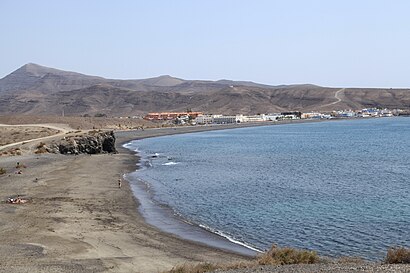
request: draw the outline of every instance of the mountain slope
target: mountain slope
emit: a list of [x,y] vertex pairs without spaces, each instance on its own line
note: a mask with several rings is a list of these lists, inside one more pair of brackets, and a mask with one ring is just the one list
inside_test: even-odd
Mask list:
[[252,114],[293,110],[306,111],[316,110],[327,111],[342,109],[357,109],[369,107],[410,108],[410,89],[350,89],[328,88],[308,84],[304,85],[272,86],[250,82],[223,80],[218,81],[186,80],[172,77],[167,75],[149,79],[123,80],[108,79],[49,68],[33,64],[27,64],[0,80],[0,114],[25,114],[60,115],[63,111],[67,115],[77,115],[103,113],[108,115],[123,116],[142,114],[152,111],[180,111],[188,108],[209,113],[236,114],[234,113]]
[[168,86],[171,87],[183,83],[184,80],[171,77],[172,76],[161,76],[149,79],[133,80],[119,80],[107,79],[100,77],[84,75],[79,73],[60,70],[46,67],[31,63],[30,63],[23,66],[0,80],[0,93],[24,92],[26,91],[47,94],[84,88],[99,84],[104,84],[116,87],[139,91],[146,91],[160,87]]
[[104,81],[103,78],[84,75],[79,73],[63,71],[34,64],[30,63],[23,66],[0,80],[0,92],[33,91],[43,93],[48,93],[83,88],[88,85],[92,85]]

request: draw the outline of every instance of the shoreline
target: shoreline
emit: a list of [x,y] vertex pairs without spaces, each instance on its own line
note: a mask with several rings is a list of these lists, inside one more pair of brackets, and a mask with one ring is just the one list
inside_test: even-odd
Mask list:
[[[123,146],[135,140],[140,140],[146,138],[165,136],[180,134],[185,134],[209,131],[237,129],[246,127],[265,126],[270,126],[309,123],[339,121],[349,121],[352,119],[334,119],[330,120],[301,120],[284,122],[268,123],[238,124],[230,125],[202,126],[167,128],[152,129],[138,132],[132,131],[123,131],[115,133],[120,134],[119,143]],[[209,233],[220,238],[218,239],[226,244],[222,248],[223,249],[239,253],[228,246],[232,243],[237,245],[254,251],[254,257],[257,253],[257,250],[249,246],[242,242],[237,242],[230,240],[231,238],[222,234],[218,234],[218,231],[209,230],[205,227],[196,224],[192,227],[192,223],[185,223],[185,225],[191,225],[191,228],[198,228],[202,230],[202,233]],[[144,213],[140,211],[140,213],[148,223],[165,232],[175,234],[185,240],[191,241],[196,241],[207,244],[207,245],[221,249],[218,245],[208,243],[203,239],[192,238],[192,236],[187,236],[179,232],[174,230],[175,227],[168,229],[164,227],[164,223],[160,221],[156,223],[154,221],[150,221],[149,213]],[[180,222],[186,221],[183,217],[175,216],[170,213],[162,212],[162,216],[175,219]],[[138,152],[129,149],[136,157],[139,163],[141,158]],[[134,173],[138,170],[139,166],[135,166]],[[137,201],[142,195],[136,195]],[[129,135],[134,135],[131,141]],[[152,206],[160,206],[160,204],[156,204]],[[362,119],[354,119],[357,120],[364,120]],[[162,210],[160,207],[158,210]],[[129,148],[123,147],[125,149]]]
[[[127,149],[121,146],[132,140],[163,135],[178,134],[220,129],[233,129],[243,127],[251,127],[244,123],[241,127],[228,125],[213,127],[186,127],[116,132],[118,154],[84,155],[35,154],[19,156],[0,157],[0,168],[5,168],[7,174],[0,176],[1,193],[0,212],[0,272],[133,272],[156,273],[168,270],[177,265],[202,262],[215,263],[249,262],[249,257],[184,239],[172,234],[166,233],[148,224],[138,210],[140,203],[133,193],[128,183],[124,183],[122,188],[118,189],[117,181],[123,174],[136,171],[138,158],[133,151]],[[18,194],[30,201],[21,205],[8,205],[5,200]],[[27,166],[21,174],[16,174],[16,161]],[[274,124],[256,124],[255,126],[268,126]]]
[[[134,196],[128,183],[123,183],[122,188],[118,188],[117,180],[125,173],[134,171],[138,158],[130,151],[122,147],[119,140],[116,144],[119,154],[80,155],[36,154],[18,156],[0,157],[0,166],[8,172],[0,176],[0,182],[2,189],[0,196],[0,272],[134,272],[155,273],[169,270],[175,266],[191,262],[196,263],[202,262],[221,263],[242,262],[249,261],[249,257],[182,239],[175,235],[163,232],[147,223],[138,211],[139,202]],[[18,205],[7,204],[6,199],[18,195],[30,202]],[[25,166],[21,173],[16,172],[16,161]],[[134,139],[135,134],[131,133],[121,139],[128,141]]]
[[202,244],[219,249],[250,257],[255,257],[260,251],[239,241],[236,241],[232,238],[195,223],[190,222],[186,219],[174,212],[172,208],[159,204],[153,200],[146,182],[135,176],[137,171],[135,171],[124,175],[124,177],[129,183],[134,195],[139,203],[138,211],[144,218],[147,223],[164,232],[175,235],[185,240]]
[[[148,138],[166,136],[180,134],[185,134],[209,131],[224,130],[265,126],[272,126],[290,124],[295,124],[323,122],[330,120],[291,120],[280,122],[267,122],[215,125],[155,128],[156,129],[137,130],[119,131],[115,132],[117,149],[124,153],[128,153],[134,156],[135,161],[132,162],[134,169],[130,168],[124,173],[124,177],[127,181],[135,198],[137,205],[137,211],[144,219],[149,224],[165,233],[173,235],[188,243],[197,243],[206,245],[209,247],[241,255],[245,255],[245,257],[255,257],[260,251],[242,242],[238,242],[231,238],[195,224],[191,224],[184,219],[175,215],[168,209],[163,208],[158,204],[150,204],[151,201],[146,192],[139,193],[136,191],[147,191],[140,185],[132,185],[131,179],[127,177],[138,171],[141,158],[137,151],[134,151],[124,146],[133,141]],[[140,210],[149,210],[148,213]],[[143,180],[138,183],[142,184]],[[148,215],[150,213],[155,215]]]

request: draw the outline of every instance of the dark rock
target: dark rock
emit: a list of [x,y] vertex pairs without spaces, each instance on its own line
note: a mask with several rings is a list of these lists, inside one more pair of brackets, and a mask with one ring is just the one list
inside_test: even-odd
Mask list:
[[91,154],[112,153],[116,153],[115,142],[115,137],[113,131],[105,132],[98,132],[92,131],[85,135],[78,136],[72,137],[67,137],[59,143],[54,143],[53,147],[50,148],[50,151],[56,151],[56,150],[62,154],[75,154],[73,155],[82,154]]

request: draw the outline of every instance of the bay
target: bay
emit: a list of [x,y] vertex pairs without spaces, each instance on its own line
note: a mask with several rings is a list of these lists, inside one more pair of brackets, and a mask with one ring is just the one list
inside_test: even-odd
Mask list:
[[272,244],[315,250],[325,256],[357,256],[372,260],[381,260],[390,246],[410,246],[410,118],[385,118],[381,119],[349,120],[329,122],[278,125],[186,134],[144,139],[131,142],[126,147],[138,151],[141,158],[141,168],[130,177],[137,183],[142,181],[149,191],[149,198],[158,205],[169,208],[173,213],[190,224],[201,227],[253,248],[261,250],[269,249]]

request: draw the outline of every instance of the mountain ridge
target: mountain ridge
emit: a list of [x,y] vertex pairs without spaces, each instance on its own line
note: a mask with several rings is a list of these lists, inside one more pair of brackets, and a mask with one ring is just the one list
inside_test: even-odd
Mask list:
[[310,84],[286,85],[273,86],[246,81],[235,81],[223,79],[218,81],[200,80],[187,80],[166,75],[145,79],[132,79],[122,80],[110,79],[47,67],[32,63],[27,63],[0,80],[0,114],[26,114],[59,115],[63,109],[66,115],[78,115],[102,113],[119,116],[137,115],[155,111],[180,111],[188,108],[209,113],[216,113],[233,114],[237,113],[250,114],[293,110],[304,111],[328,111],[344,109],[353,109],[369,107],[410,108],[410,89],[400,89],[349,88],[345,89],[324,87]]

